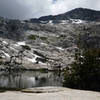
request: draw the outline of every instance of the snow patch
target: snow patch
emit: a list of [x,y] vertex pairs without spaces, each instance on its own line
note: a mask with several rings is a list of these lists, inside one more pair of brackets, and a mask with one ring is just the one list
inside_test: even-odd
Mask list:
[[10,55],[9,54],[4,52],[5,51],[2,51],[6,57],[10,58]]
[[38,57],[40,57],[34,54],[34,58],[26,58],[27,60],[33,63],[37,62],[36,61],[37,56]]
[[71,19],[69,20],[73,22],[72,23],[78,24],[86,22],[84,20],[76,19]]
[[9,44],[5,41],[2,41],[2,43],[7,44]]
[[59,24],[66,24],[67,22],[67,20],[61,20],[61,23]]
[[49,20],[48,24],[53,25],[53,21],[51,20]]
[[48,64],[40,62],[39,63],[39,64],[44,65],[44,66]]
[[26,45],[25,41],[21,41],[23,42],[17,42],[17,45],[20,45],[18,46],[22,45]]
[[[38,62],[36,60],[37,57],[41,57],[34,54],[34,58],[26,58],[27,60],[33,63],[34,63]],[[44,65],[45,67],[46,63],[42,63],[40,60],[39,63],[40,65]]]
[[55,47],[60,50],[65,50],[61,47]]
[[32,58],[26,58],[27,60],[33,63],[37,62],[36,61],[35,58],[30,59]]
[[16,44],[13,45],[17,47],[17,46],[21,46],[20,45]]
[[47,21],[39,21],[43,24],[47,24]]
[[46,46],[49,44],[43,43],[40,44]]
[[50,25],[53,21],[51,20],[49,21]]
[[22,25],[23,24],[27,23],[25,21],[21,21]]

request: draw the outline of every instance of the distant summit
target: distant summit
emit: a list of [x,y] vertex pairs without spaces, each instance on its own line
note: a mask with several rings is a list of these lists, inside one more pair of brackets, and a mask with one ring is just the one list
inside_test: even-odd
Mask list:
[[56,15],[52,16],[54,15],[44,16],[37,19],[31,19],[31,21],[36,22],[45,21],[54,20],[52,21],[63,20],[76,19],[78,19],[88,21],[96,21],[100,20],[100,11],[92,10],[93,9],[81,8],[78,8],[74,9],[70,11],[63,14]]
[[[69,18],[67,17],[74,19],[79,19],[89,21],[95,21],[100,19],[100,11],[93,10],[84,8],[77,8],[75,9],[70,11],[64,14],[65,16],[65,17]],[[63,14],[62,13],[62,15],[63,15]]]

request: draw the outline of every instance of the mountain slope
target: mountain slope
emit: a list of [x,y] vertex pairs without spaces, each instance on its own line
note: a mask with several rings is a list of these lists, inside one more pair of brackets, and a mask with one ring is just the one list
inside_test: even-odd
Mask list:
[[[21,64],[27,69],[31,69],[46,68],[51,70],[52,69],[56,69],[60,67],[62,69],[68,67],[74,60],[74,55],[77,50],[77,45],[79,45],[83,48],[87,49],[88,48],[100,48],[100,23],[99,18],[99,12],[90,10],[86,11],[88,10],[86,9],[79,8],[72,11],[65,13],[51,18],[55,18],[54,21],[50,21],[51,17],[42,17],[39,19],[36,19],[32,21],[9,20],[9,19],[0,18],[0,49],[1,47],[0,54],[0,68],[4,67],[8,67],[7,64],[11,61],[10,65],[15,66],[12,64],[18,63],[16,64]],[[70,22],[65,20],[67,18],[68,14],[73,17],[72,14],[77,15],[76,17],[74,16],[74,18],[80,17],[82,20],[75,19]],[[42,22],[44,18],[48,22],[44,23],[40,22],[40,19],[41,19]],[[55,19],[57,19],[59,23],[54,24]],[[89,19],[93,17],[93,12],[95,16],[98,16],[93,19]],[[87,16],[87,12],[88,13],[90,17],[89,17]],[[86,21],[81,21],[83,20],[88,20]],[[12,62],[11,59],[12,57],[13,57]],[[82,18],[86,18],[87,19],[82,19]],[[38,22],[38,23],[35,22],[39,21]]]
[[78,19],[88,21],[95,21],[100,20],[100,11],[90,10],[92,9],[81,8],[77,8],[75,9],[74,9],[70,11],[63,14],[56,15],[54,16],[52,15],[40,17],[39,19],[30,19],[34,22],[45,21],[54,20],[52,21],[57,20],[65,20],[74,19]]

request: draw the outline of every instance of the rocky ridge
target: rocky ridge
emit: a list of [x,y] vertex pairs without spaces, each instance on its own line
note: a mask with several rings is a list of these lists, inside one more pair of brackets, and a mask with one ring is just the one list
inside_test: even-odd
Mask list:
[[[99,35],[100,29],[100,24],[99,20],[91,21],[79,19],[69,19],[71,20],[63,19],[59,19],[59,23],[55,23],[54,20],[45,20],[47,21],[42,20],[38,23],[34,22],[31,20],[24,21],[16,20],[5,19],[1,17],[0,20],[0,66],[1,69],[8,68],[8,66],[20,65],[27,69],[38,69],[43,68],[51,70],[56,69],[62,69],[67,67],[74,61],[74,57],[75,53],[77,50],[77,46],[80,45],[85,48],[100,48],[100,33]],[[74,9],[74,13],[76,13],[75,11]]]

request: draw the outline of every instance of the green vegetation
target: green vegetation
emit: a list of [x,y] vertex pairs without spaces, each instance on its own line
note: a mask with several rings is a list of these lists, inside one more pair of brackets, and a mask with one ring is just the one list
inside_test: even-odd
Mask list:
[[81,89],[92,90],[96,90],[100,91],[100,49],[91,49],[83,51],[82,55],[80,52],[75,55],[75,62],[72,64],[70,69],[65,71],[64,76],[64,80],[63,85],[66,87]]
[[40,37],[41,40],[47,40],[47,37]]
[[33,40],[35,40],[40,37],[36,35],[32,35],[32,34],[28,36],[28,39]]
[[48,38],[46,37],[39,37],[41,36],[31,34],[31,35],[28,36],[28,39],[33,40],[35,40],[39,38],[42,40],[46,40]]
[[46,68],[42,68],[38,70],[42,73],[48,73],[48,69]]

